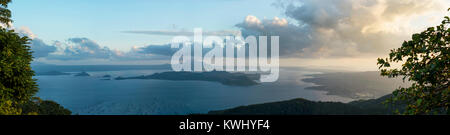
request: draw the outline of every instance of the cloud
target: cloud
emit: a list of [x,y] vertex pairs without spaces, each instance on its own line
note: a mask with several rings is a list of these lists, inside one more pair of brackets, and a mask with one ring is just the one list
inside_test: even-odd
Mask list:
[[[193,36],[194,34],[194,32],[193,31],[177,30],[178,31],[172,30],[148,30],[146,31],[123,31],[123,33],[139,34],[154,35],[173,36]],[[203,35],[206,36],[222,36],[239,35],[240,33],[240,31],[232,30],[223,30],[221,31],[203,31]]]
[[[170,44],[166,44],[164,45],[150,45],[142,47],[137,47],[133,48],[131,52],[137,56],[142,55],[148,56],[147,59],[153,59],[164,60],[162,59],[170,60],[173,55],[178,51],[179,51],[179,48],[171,48],[171,46]],[[211,48],[202,48],[202,54],[204,55],[213,49]],[[191,53],[192,57],[194,56],[194,53]],[[193,48],[191,48],[192,50],[193,52]]]
[[109,58],[120,56],[120,52],[111,50],[107,47],[102,47],[94,41],[87,38],[71,38],[67,40],[67,43],[65,43],[57,41],[53,44],[56,46],[60,46],[60,48],[57,53],[54,54],[47,57],[47,59],[66,60],[74,60],[95,59],[111,59]]
[[44,58],[47,60],[70,61],[93,61],[91,60],[100,61],[128,61],[151,60],[169,60],[169,56],[170,52],[164,52],[169,48],[165,48],[164,45],[151,45],[144,47],[134,47],[129,51],[123,51],[114,49],[110,49],[109,47],[102,46],[93,40],[86,38],[70,38],[65,42],[55,41],[52,45],[58,48],[58,50]]
[[21,27],[14,30],[20,35],[29,37],[31,39],[30,43],[31,49],[33,52],[33,57],[38,58],[43,58],[40,60],[48,60],[52,61],[56,60],[63,61],[88,61],[89,59],[98,61],[99,60],[116,60],[120,61],[127,60],[140,60],[159,59],[163,58],[156,56],[151,56],[146,54],[138,53],[135,48],[128,52],[107,48],[109,47],[103,47],[93,40],[86,38],[70,38],[63,42],[59,41],[55,41],[49,45],[42,40],[27,27]]
[[55,46],[46,44],[45,42],[38,38],[37,37],[29,28],[25,27],[21,27],[16,30],[18,34],[22,36],[26,36],[30,38],[31,40],[30,46],[33,53],[32,55],[36,58],[46,57],[50,54],[56,51],[57,49]]
[[55,41],[49,45],[42,40],[27,27],[19,27],[21,28],[15,29],[18,34],[22,36],[26,36],[31,39],[30,43],[31,49],[35,58],[42,58],[39,60],[48,61],[103,61],[128,61],[151,60],[168,60],[169,57],[177,50],[171,49],[169,45],[151,45],[143,47],[134,47],[129,51],[122,51],[103,46],[103,47],[95,41],[91,39],[87,38],[70,38],[63,42],[59,41]]
[[242,34],[245,37],[252,35],[266,35],[279,36],[280,40],[280,55],[289,56],[295,55],[298,51],[308,46],[310,41],[309,37],[310,37],[309,33],[311,33],[308,29],[302,28],[288,23],[286,19],[279,19],[277,16],[273,19],[268,19],[260,20],[254,16],[250,15],[246,17],[245,21],[236,25],[237,27],[241,28]]
[[58,49],[54,46],[51,46],[43,42],[41,39],[36,38],[31,41],[31,49],[33,52],[32,56],[33,55],[36,58],[46,57],[50,54],[56,51]]
[[144,54],[152,54],[156,55],[171,56],[179,49],[175,48],[171,48],[171,45],[167,44],[168,45],[150,45],[143,47],[137,48],[137,50],[136,52]]
[[172,49],[169,44],[163,45],[150,45],[142,47],[132,47],[130,51],[123,51],[110,48],[99,44],[95,41],[91,39],[83,37],[79,38],[70,38],[65,41],[55,41],[49,45],[42,40],[27,27],[21,27],[14,30],[20,35],[29,37],[31,39],[30,43],[31,49],[35,58],[41,58],[38,60],[47,61],[69,61],[73,62],[78,61],[92,63],[92,61],[96,61],[103,62],[108,61],[113,62],[138,61],[149,60],[153,61],[157,60],[162,61],[170,60],[170,56],[179,49]]
[[319,1],[315,0],[290,0],[288,1],[278,1],[275,5],[283,10],[284,15],[288,17],[292,22],[289,22],[285,19],[275,18],[261,20],[254,16],[248,15],[243,22],[235,25],[241,29],[243,35],[275,35],[280,36],[280,55],[287,57],[355,57],[370,56],[384,54],[390,49],[400,46],[402,41],[409,39],[412,33],[425,29],[426,26],[433,26],[438,24],[446,11],[446,7],[441,5],[449,5],[450,1],[440,0],[404,0],[400,1],[386,0],[323,0]]
[[[283,11],[283,17],[276,17],[269,19],[261,19],[253,15],[249,15],[241,22],[235,25],[241,30],[203,31],[204,36],[218,36],[241,35],[245,37],[249,35],[267,35],[280,36],[280,55],[285,58],[309,58],[326,57],[330,58],[343,57],[359,57],[386,54],[388,50],[399,46],[403,40],[408,40],[412,33],[421,31],[427,26],[433,26],[439,23],[446,12],[446,5],[450,5],[450,1],[446,0],[346,0],[281,0],[274,4]],[[30,45],[36,58],[42,58],[50,60],[69,61],[99,59],[107,61],[150,60],[163,60],[168,59],[179,49],[171,49],[169,44],[159,45],[149,45],[142,47],[134,47],[129,51],[124,51],[112,49],[99,44],[92,39],[86,38],[71,38],[64,41],[55,41],[50,44],[46,43],[26,27],[22,27],[16,30],[16,31],[33,39]],[[123,31],[125,33],[155,35],[176,36],[192,36],[194,31],[176,30],[153,30],[148,31]]]

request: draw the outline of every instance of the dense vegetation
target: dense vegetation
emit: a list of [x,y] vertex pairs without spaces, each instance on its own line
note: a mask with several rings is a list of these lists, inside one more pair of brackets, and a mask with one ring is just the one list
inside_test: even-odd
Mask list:
[[[34,72],[31,70],[30,63],[32,61],[32,57],[30,47],[26,45],[28,42],[28,37],[21,37],[13,31],[2,28],[0,31],[0,83],[1,105],[0,114],[19,114],[22,112],[20,110],[12,109],[17,107],[17,105],[24,103],[32,99],[31,98],[38,90],[37,86],[33,78]],[[6,108],[12,108],[10,109],[5,109]]]
[[[0,115],[12,115],[35,114],[39,114],[39,112],[46,112],[42,114],[70,114],[70,111],[66,110],[61,113],[53,113],[53,109],[59,110],[60,108],[64,109],[57,104],[51,101],[44,101],[34,102],[32,97],[37,93],[38,89],[36,82],[33,78],[35,72],[31,69],[30,64],[33,59],[29,44],[29,40],[28,37],[22,37],[13,31],[15,30],[9,30],[5,28],[1,28],[0,31],[0,99]],[[0,23],[6,24],[7,27],[10,22],[11,13],[7,8],[8,3],[12,0],[0,0]],[[45,111],[48,109],[52,111]],[[29,107],[35,107],[33,108],[27,108]]]
[[[408,80],[413,82],[412,87],[400,88],[394,91],[393,98],[389,100],[390,102],[403,101],[408,104],[405,111],[399,113],[408,114],[432,114],[445,113],[450,114],[449,106],[450,94],[450,83],[449,85],[450,75],[449,69],[450,63],[450,17],[446,16],[441,25],[434,27],[430,27],[423,32],[412,35],[412,40],[408,41],[404,41],[403,45],[399,48],[391,50],[388,58],[383,59],[379,58],[378,63],[382,72],[381,76],[387,76],[391,78],[402,76],[404,80]],[[392,68],[390,63],[398,63],[403,61],[401,69]]]
[[71,115],[72,113],[72,112],[66,109],[57,103],[53,101],[45,100],[40,100],[42,99],[35,97],[37,98],[32,98],[34,99],[30,101],[20,105],[21,110],[22,108],[22,113],[27,114],[50,115]]
[[[286,101],[277,102],[260,104],[247,106],[243,106],[231,109],[226,110],[214,111],[209,112],[209,114],[216,115],[388,115],[393,114],[393,109],[387,107],[382,103],[393,95],[388,95],[377,99],[356,101],[345,104],[346,103],[334,102],[318,102],[310,101],[303,99],[297,99]],[[402,104],[399,103],[395,108],[404,108]]]
[[6,24],[8,27],[9,25],[12,21],[10,18],[11,18],[11,12],[8,8],[7,10],[8,4],[12,1],[10,0],[0,0],[0,23],[2,24]]

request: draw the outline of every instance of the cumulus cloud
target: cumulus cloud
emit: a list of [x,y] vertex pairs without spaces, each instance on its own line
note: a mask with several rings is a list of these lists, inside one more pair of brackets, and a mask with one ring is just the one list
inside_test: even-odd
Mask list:
[[169,56],[177,50],[170,50],[170,46],[166,45],[151,45],[143,47],[132,47],[130,51],[124,51],[113,49],[108,48],[110,47],[102,46],[95,41],[88,38],[71,38],[63,42],[55,41],[52,45],[58,48],[58,50],[44,58],[47,60],[72,61],[86,61],[90,60],[105,61],[123,61],[156,60],[169,60]]
[[40,60],[51,61],[87,61],[91,60],[102,61],[109,60],[107,61],[115,60],[119,61],[130,60],[158,60],[169,59],[164,56],[160,56],[157,54],[164,54],[163,48],[159,48],[151,49],[149,48],[154,48],[153,46],[143,47],[133,47],[131,51],[127,51],[127,52],[114,49],[110,49],[109,47],[103,47],[95,41],[87,38],[70,38],[63,42],[59,41],[55,41],[49,45],[42,40],[27,27],[13,28],[20,36],[28,36],[31,40],[29,44],[33,53],[33,57],[38,58],[43,58]]
[[99,44],[95,41],[91,39],[83,37],[79,38],[70,38],[64,41],[55,41],[49,44],[46,43],[42,40],[27,27],[13,28],[20,36],[26,36],[31,39],[30,44],[31,49],[35,58],[43,58],[39,60],[48,61],[89,61],[90,64],[93,61],[111,61],[131,61],[154,60],[170,60],[170,56],[172,56],[178,49],[171,48],[170,44],[160,45],[149,45],[142,47],[138,47],[136,46],[132,47],[130,51],[123,51],[115,49],[110,48]]
[[287,1],[279,1],[275,5],[283,9],[285,15],[295,22],[289,22],[285,19],[278,18],[261,20],[254,16],[248,15],[243,22],[235,25],[241,29],[243,35],[275,35],[280,36],[280,54],[286,57],[344,57],[370,55],[384,54],[388,50],[399,46],[403,40],[407,40],[413,32],[417,32],[425,28],[425,26],[432,26],[438,24],[446,11],[445,5],[449,5],[450,1],[440,0],[404,0],[400,1],[390,0],[323,0],[319,1],[315,0],[291,0]]
[[31,40],[30,46],[33,53],[32,55],[36,58],[46,57],[50,54],[56,51],[57,49],[55,46],[47,44],[42,40],[38,38],[37,37],[29,28],[25,27],[21,27],[16,30],[18,34],[22,36],[26,36],[30,38]]
[[309,29],[304,28],[293,25],[288,23],[286,19],[279,19],[277,16],[273,19],[268,19],[260,20],[254,16],[250,15],[246,17],[245,21],[241,23],[236,25],[237,27],[241,28],[242,36],[246,37],[250,35],[265,35],[280,36],[280,55],[287,55],[291,56],[295,54],[300,50],[304,48],[310,44],[310,35]]
[[31,41],[31,49],[33,52],[32,56],[33,55],[36,58],[46,57],[50,54],[56,51],[58,49],[54,46],[52,46],[47,44],[43,41],[40,39],[36,38]]
[[58,41],[54,43],[55,46],[59,46],[60,47],[58,51],[54,54],[47,57],[47,59],[66,60],[74,60],[95,59],[109,59],[115,57],[121,56],[121,52],[112,50],[107,47],[102,47],[97,43],[94,41],[87,38],[71,38],[67,40],[67,43],[60,42]]
[[113,61],[154,60],[168,60],[171,55],[178,50],[170,48],[170,45],[150,45],[143,47],[134,47],[129,51],[122,51],[103,46],[99,44],[95,41],[91,39],[87,38],[70,38],[63,42],[59,41],[55,41],[49,45],[42,40],[27,27],[19,27],[21,28],[15,29],[18,34],[22,36],[26,36],[31,39],[30,43],[31,49],[35,58],[44,58],[41,60],[50,61],[88,61],[92,60],[99,61],[106,61],[104,60]]

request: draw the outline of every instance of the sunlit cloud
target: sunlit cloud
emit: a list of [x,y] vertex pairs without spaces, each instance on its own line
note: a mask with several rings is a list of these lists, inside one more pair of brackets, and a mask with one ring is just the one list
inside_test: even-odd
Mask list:
[[285,19],[278,18],[261,20],[254,16],[250,15],[245,18],[243,22],[235,25],[241,29],[243,35],[267,35],[267,34],[280,36],[280,54],[290,58],[302,58],[319,57],[323,58],[332,57],[372,57],[387,53],[389,49],[399,47],[404,40],[410,39],[410,34],[423,30],[428,26],[438,25],[440,21],[446,14],[446,7],[443,5],[450,5],[450,1],[440,0],[405,0],[401,1],[383,0],[323,0],[319,1],[313,0],[283,0],[273,4],[282,9],[285,16],[294,22],[289,22]]

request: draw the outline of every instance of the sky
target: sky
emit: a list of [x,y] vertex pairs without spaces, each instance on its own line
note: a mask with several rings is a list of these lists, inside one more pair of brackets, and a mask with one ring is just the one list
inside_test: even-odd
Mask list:
[[14,0],[10,7],[13,12],[14,25],[20,27],[22,26],[27,27],[43,40],[49,42],[56,40],[62,41],[74,37],[85,37],[94,40],[102,45],[123,50],[128,50],[133,46],[142,46],[150,44],[162,44],[170,41],[171,37],[167,36],[143,35],[124,33],[121,31],[144,30],[190,30],[199,27],[209,31],[236,29],[234,25],[240,22],[249,14],[261,17],[272,17],[281,15],[281,11],[272,5],[273,1],[269,0],[246,0],[242,1],[236,0],[172,0],[98,0],[41,0],[37,1],[21,0]]
[[202,28],[205,32],[218,33],[240,32],[244,35],[259,35],[269,32],[273,35],[280,36],[280,44],[281,66],[331,67],[345,69],[351,68],[361,70],[376,70],[376,57],[386,57],[389,50],[400,46],[402,42],[411,38],[411,34],[425,30],[428,26],[435,26],[439,24],[444,16],[449,14],[445,10],[450,7],[450,0],[404,0],[400,1],[388,0],[244,0],[163,0],[159,1],[153,0],[41,0],[37,1],[21,0],[13,0],[9,7],[13,14],[13,27],[20,33],[33,39],[31,46],[34,52],[35,61],[54,64],[149,64],[166,63],[174,51],[168,44],[174,35],[198,28]]

